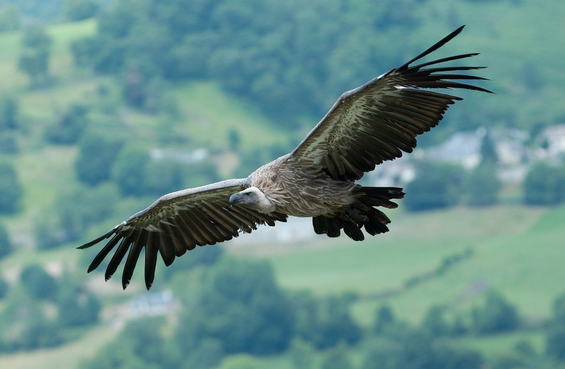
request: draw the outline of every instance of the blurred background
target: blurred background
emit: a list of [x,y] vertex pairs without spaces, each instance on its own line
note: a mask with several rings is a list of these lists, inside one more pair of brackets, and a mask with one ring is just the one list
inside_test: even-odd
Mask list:
[[[17,368],[366,369],[482,369],[565,368],[565,167],[565,76],[563,72],[565,3],[560,0],[247,0],[0,0],[0,368]],[[343,236],[337,240],[315,235],[307,218],[256,231],[222,245],[209,246],[191,251],[167,268],[160,262],[152,291],[144,291],[142,262],[128,290],[122,291],[118,276],[106,283],[100,269],[88,275],[85,270],[99,248],[80,251],[73,248],[101,234],[167,192],[248,174],[259,166],[293,149],[341,94],[409,60],[464,23],[465,32],[431,56],[437,58],[463,53],[481,52],[465,64],[489,67],[476,73],[492,80],[479,84],[497,94],[457,91],[465,100],[451,108],[439,126],[419,138],[419,147],[413,154],[380,166],[363,180],[366,185],[403,186],[407,193],[398,210],[388,210],[391,232],[356,243]]]

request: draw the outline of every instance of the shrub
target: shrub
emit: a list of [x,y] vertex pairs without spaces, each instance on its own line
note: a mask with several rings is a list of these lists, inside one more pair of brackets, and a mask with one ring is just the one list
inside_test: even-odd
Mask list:
[[463,176],[463,170],[461,167],[449,164],[438,164],[422,163],[418,171],[416,178],[406,186],[406,195],[404,203],[408,210],[413,211],[422,211],[447,207],[453,205],[457,202],[460,195],[460,189]]
[[8,233],[3,225],[0,222],[0,259],[8,255],[12,252],[12,245],[10,241]]
[[16,170],[11,164],[4,162],[0,162],[0,213],[7,214],[14,214],[19,208],[21,198],[23,194],[23,190],[18,178]]
[[50,275],[39,265],[29,265],[23,269],[20,275],[20,282],[32,297],[40,299],[53,299],[57,296],[58,286],[57,281]]
[[225,258],[209,269],[194,307],[184,313],[175,335],[183,351],[192,351],[201,339],[214,339],[221,343],[226,354],[246,353],[253,354],[270,354],[282,352],[286,350],[294,334],[294,313],[289,301],[276,284],[272,270],[268,263],[237,260]]
[[94,186],[106,180],[110,179],[112,168],[123,146],[123,141],[100,134],[94,133],[85,135],[79,142],[79,152],[75,162],[75,169],[78,179],[82,182],[91,186]]
[[87,110],[84,106],[78,105],[71,105],[61,116],[57,123],[46,131],[46,139],[52,143],[66,145],[75,144],[80,139],[88,124],[87,114]]
[[476,333],[494,333],[513,330],[517,328],[520,322],[516,308],[512,305],[501,295],[494,291],[490,291],[486,297],[484,306],[481,308],[475,308],[473,311],[473,328]]
[[138,196],[142,196],[146,194],[145,180],[146,168],[150,160],[150,156],[146,150],[140,147],[134,146],[128,146],[121,150],[112,169],[112,176],[118,186],[122,195]]
[[525,178],[523,186],[524,192],[524,202],[529,205],[552,205],[560,203],[565,200],[565,193],[562,188],[565,188],[565,170],[561,167],[553,167],[545,163],[541,162],[532,166]]
[[497,176],[496,169],[493,164],[486,163],[478,166],[467,176],[465,186],[467,198],[466,200],[467,204],[474,206],[486,206],[495,204],[497,201],[497,195],[500,188],[501,184]]

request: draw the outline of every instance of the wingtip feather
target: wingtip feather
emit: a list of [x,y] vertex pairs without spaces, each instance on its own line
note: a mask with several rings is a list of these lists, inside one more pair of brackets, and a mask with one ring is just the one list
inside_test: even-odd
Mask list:
[[444,45],[450,41],[460,33],[464,29],[465,25],[463,25],[458,28],[433,45],[423,52],[397,69],[403,69],[408,67],[409,65],[417,60],[422,58],[440,48]]

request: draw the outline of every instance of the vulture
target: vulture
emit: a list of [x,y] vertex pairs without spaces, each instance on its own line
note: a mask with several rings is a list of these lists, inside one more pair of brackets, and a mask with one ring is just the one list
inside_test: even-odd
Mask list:
[[144,248],[146,289],[153,284],[158,253],[167,267],[178,257],[198,246],[211,245],[237,237],[240,232],[250,233],[261,224],[275,225],[276,221],[285,222],[288,216],[311,217],[315,233],[335,237],[340,236],[341,230],[350,238],[356,241],[364,240],[366,233],[373,236],[387,231],[390,220],[379,208],[396,208],[394,200],[404,198],[402,188],[361,186],[355,182],[384,161],[401,157],[403,152],[410,153],[417,145],[416,137],[436,126],[449,106],[461,98],[434,89],[465,89],[491,93],[491,91],[465,82],[484,79],[464,72],[485,67],[449,66],[443,63],[468,58],[479,54],[473,53],[457,55],[413,65],[417,61],[440,48],[461,32],[462,26],[410,61],[360,86],[341,95],[328,112],[293,151],[257,169],[246,178],[226,180],[196,188],[186,189],[164,195],[147,208],[133,215],[101,236],[79,247],[85,249],[107,240],[88,268],[88,272],[93,271],[115,249],[106,269],[105,278],[110,279],[125,257],[121,284],[125,290],[130,282],[139,256]]

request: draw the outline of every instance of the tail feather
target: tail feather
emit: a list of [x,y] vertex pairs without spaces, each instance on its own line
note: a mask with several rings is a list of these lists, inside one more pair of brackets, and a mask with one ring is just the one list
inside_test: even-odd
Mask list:
[[364,235],[361,229],[361,226],[356,223],[352,221],[343,221],[343,225],[344,231],[345,232],[347,236],[356,241],[360,241],[364,240]]
[[342,227],[340,223],[334,218],[329,218],[328,221],[328,231],[326,232],[328,236],[333,238],[341,236],[340,235],[340,230]]
[[363,227],[368,234],[373,236],[377,234],[384,233],[389,230],[387,226],[391,220],[381,211],[374,207],[382,207],[392,209],[398,206],[392,199],[400,199],[405,196],[401,188],[391,187],[361,187],[358,192],[359,196],[356,202],[352,204],[349,208],[340,213],[324,215],[313,217],[313,225],[314,229],[317,234],[325,234],[331,237],[339,237],[342,228],[347,236],[356,241],[364,240]]

